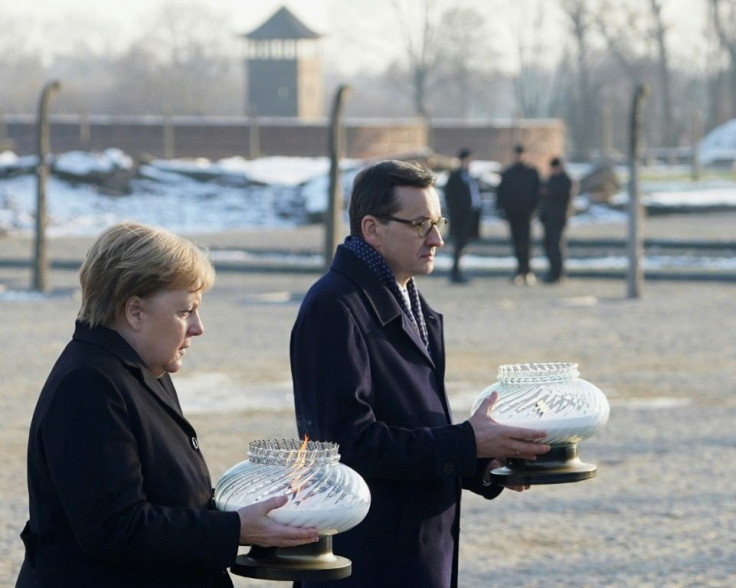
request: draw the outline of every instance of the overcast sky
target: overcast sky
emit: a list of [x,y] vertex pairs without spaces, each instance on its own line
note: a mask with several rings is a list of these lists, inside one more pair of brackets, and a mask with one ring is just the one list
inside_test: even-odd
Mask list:
[[[263,22],[282,5],[288,6],[306,25],[327,36],[324,43],[325,61],[348,74],[359,69],[380,69],[401,44],[391,43],[393,36],[401,35],[390,1],[364,0],[207,0],[198,4],[224,17],[230,28],[223,35],[235,35],[248,32]],[[88,34],[92,45],[103,43],[114,49],[124,49],[157,10],[167,3],[182,4],[197,2],[189,0],[0,0],[0,19],[5,22],[9,17],[21,26],[24,34],[45,35],[56,43],[72,42],[82,34]],[[454,0],[442,6],[472,6],[486,15],[489,36],[496,51],[502,54],[505,69],[514,70],[516,65],[516,46],[520,33],[530,39],[537,37],[543,40],[544,54],[552,65],[564,47],[566,23],[560,13],[557,0]],[[671,25],[671,50],[676,60],[679,53],[691,60],[692,47],[702,36],[706,0],[664,0],[665,17]],[[530,16],[543,5],[545,18],[542,30],[531,30]],[[402,0],[410,3],[420,0]]]
[[[172,0],[0,0],[0,7],[4,13],[43,15],[59,17],[83,13],[98,16],[102,19],[113,19],[127,26],[139,21],[141,17],[152,13],[156,8]],[[235,18],[238,25],[248,29],[262,22],[282,5],[286,5],[307,23],[316,27],[327,27],[329,0],[206,0],[207,7],[226,13]]]

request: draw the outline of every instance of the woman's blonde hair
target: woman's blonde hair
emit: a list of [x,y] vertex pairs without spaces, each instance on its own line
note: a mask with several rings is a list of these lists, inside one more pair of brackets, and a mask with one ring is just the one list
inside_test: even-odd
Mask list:
[[132,222],[124,222],[112,226],[101,233],[86,255],[80,271],[80,280],[82,288],[82,303],[77,319],[92,327],[112,324],[118,312],[123,309],[126,302],[133,296],[145,297],[161,290],[185,288],[191,292],[205,291],[213,285],[215,278],[215,271],[205,252],[190,241],[163,229]]

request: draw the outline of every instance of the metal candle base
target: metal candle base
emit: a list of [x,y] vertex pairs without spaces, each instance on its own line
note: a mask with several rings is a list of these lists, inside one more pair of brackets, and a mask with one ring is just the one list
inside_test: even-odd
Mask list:
[[497,468],[491,471],[491,483],[507,486],[553,484],[576,482],[596,477],[596,465],[582,462],[578,457],[577,444],[553,446],[548,453],[537,456],[536,461],[528,461],[521,459],[508,458],[506,467]]
[[271,580],[291,581],[296,580],[308,580],[321,581],[341,579],[350,576],[352,569],[352,563],[349,559],[332,554],[332,536],[321,536],[318,542],[289,548],[279,547],[266,548],[257,546],[252,546],[248,554],[244,554],[237,557],[236,562],[230,569],[233,574],[247,577]]

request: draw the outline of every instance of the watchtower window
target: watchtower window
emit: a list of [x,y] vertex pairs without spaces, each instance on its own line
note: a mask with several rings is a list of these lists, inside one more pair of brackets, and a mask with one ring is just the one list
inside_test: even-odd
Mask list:
[[256,49],[257,57],[263,59],[267,59],[269,56],[269,41],[263,41],[256,44]]
[[284,49],[282,40],[275,39],[270,41],[270,57],[273,59],[283,59],[283,49]]

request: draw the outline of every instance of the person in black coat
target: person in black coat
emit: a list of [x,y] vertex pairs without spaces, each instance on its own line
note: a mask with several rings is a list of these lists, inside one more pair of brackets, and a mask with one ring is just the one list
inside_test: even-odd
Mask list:
[[283,496],[232,512],[217,512],[213,506],[211,481],[196,432],[183,414],[170,374],[179,370],[194,337],[204,333],[199,314],[202,295],[214,282],[214,270],[202,251],[188,241],[166,231],[134,223],[120,223],[103,232],[88,253],[81,269],[82,302],[73,336],[52,369],[38,399],[30,427],[27,468],[30,517],[21,535],[26,552],[16,585],[20,588],[141,587],[203,588],[233,586],[225,567],[234,563],[239,545],[289,546],[317,540],[316,531],[277,524],[266,514],[287,502]]
[[437,249],[444,244],[439,229],[443,223],[433,175],[425,169],[399,161],[383,161],[361,171],[355,178],[350,204],[350,235],[338,248],[329,271],[310,288],[303,301],[292,330],[290,352],[297,424],[301,436],[338,443],[342,462],[356,470],[365,479],[371,491],[371,507],[362,523],[333,537],[333,551],[352,560],[352,575],[336,583],[304,581],[294,586],[357,588],[400,586],[404,588],[449,588],[457,586],[461,489],[466,488],[492,499],[503,489],[488,482],[489,470],[508,456],[536,456],[550,447],[536,442],[545,433],[497,424],[488,415],[497,395],[490,398],[466,421],[454,425],[444,382],[445,358],[442,315],[432,308],[419,292],[413,276],[432,272]]
[[550,161],[550,174],[541,191],[540,220],[544,228],[544,246],[550,269],[544,279],[545,283],[556,283],[562,279],[564,272],[564,255],[565,249],[563,237],[565,228],[569,214],[573,186],[573,182],[565,170],[561,159],[556,157]]
[[509,225],[517,266],[513,281],[517,284],[533,285],[537,280],[530,266],[531,248],[531,220],[539,202],[541,183],[537,169],[527,163],[525,157],[525,148],[518,144],[515,148],[515,162],[502,172],[501,180],[497,188],[496,206],[503,214]]
[[479,232],[481,205],[481,199],[479,187],[476,179],[471,176],[469,170],[472,159],[472,152],[467,149],[461,149],[458,154],[460,165],[450,173],[444,188],[444,194],[449,216],[449,232],[450,238],[453,243],[453,264],[449,280],[454,283],[463,283],[467,281],[460,269],[460,261],[464,249],[471,240],[478,238]]

